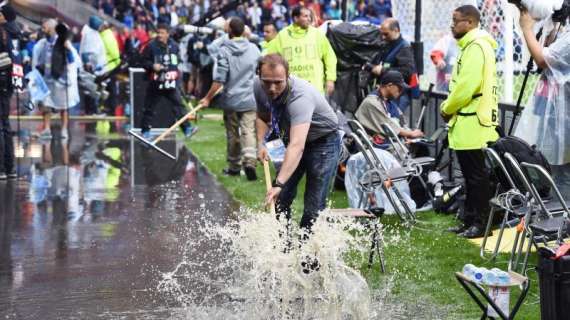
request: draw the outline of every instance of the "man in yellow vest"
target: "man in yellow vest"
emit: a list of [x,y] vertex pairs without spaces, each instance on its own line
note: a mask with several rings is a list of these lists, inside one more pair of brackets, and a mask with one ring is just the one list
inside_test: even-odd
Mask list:
[[260,44],[262,51],[262,52],[266,50],[266,48],[270,41],[272,41],[276,36],[277,38],[277,28],[274,22],[269,21],[265,21],[263,25],[263,31],[264,39]]
[[[120,56],[120,52],[117,40],[114,34],[111,26],[105,23],[100,28],[100,34],[105,50],[106,54],[106,58],[107,64],[105,68],[105,72],[110,72],[120,66],[121,62]],[[105,102],[106,113],[113,116],[117,103],[117,88],[117,79],[116,75],[112,75],[108,84],[109,92],[109,96]]]
[[451,30],[457,41],[460,51],[452,73],[449,97],[441,104],[441,115],[449,123],[449,147],[455,151],[465,180],[466,190],[466,198],[462,225],[449,230],[467,238],[474,238],[482,236],[484,232],[484,224],[489,211],[489,200],[491,196],[488,170],[485,165],[485,158],[482,148],[487,146],[487,143],[497,140],[498,110],[497,85],[495,57],[495,51],[497,44],[488,33],[478,28],[480,19],[480,13],[474,6],[466,5],[454,9]]
[[291,13],[294,23],[280,31],[275,39],[269,42],[265,49],[264,54],[279,53],[289,62],[290,73],[309,82],[313,85],[321,92],[331,95],[334,90],[334,83],[336,80],[336,70],[337,58],[329,42],[323,33],[316,28],[311,26],[311,11],[307,8],[298,6],[294,8]]

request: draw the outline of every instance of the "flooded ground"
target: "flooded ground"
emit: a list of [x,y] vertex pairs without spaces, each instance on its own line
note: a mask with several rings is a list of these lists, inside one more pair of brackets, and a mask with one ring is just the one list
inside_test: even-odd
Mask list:
[[46,142],[31,138],[36,123],[24,124],[17,148],[20,180],[0,182],[0,318],[5,319],[377,319],[435,319],[441,317],[441,311],[426,305],[407,306],[390,295],[391,280],[388,274],[382,281],[381,289],[371,291],[366,279],[345,259],[347,253],[366,255],[370,244],[365,224],[336,218],[322,219],[315,227],[315,234],[301,244],[295,228],[289,233],[283,224],[267,214],[251,213],[240,207],[191,154],[182,141],[168,140],[162,147],[177,155],[177,161],[172,161],[140,145],[119,129],[123,123],[77,123],[73,125],[70,141],[64,142],[56,138]]

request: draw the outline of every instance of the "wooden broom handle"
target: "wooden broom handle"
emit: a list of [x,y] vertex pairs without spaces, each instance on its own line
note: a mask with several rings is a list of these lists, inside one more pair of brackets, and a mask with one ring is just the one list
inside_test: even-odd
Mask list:
[[187,120],[190,116],[194,114],[199,110],[203,108],[204,107],[200,104],[193,109],[180,119],[174,124],[157,137],[152,143],[152,144],[156,144],[162,140],[174,130]]
[[[195,107],[195,108],[190,110],[187,114],[170,127],[153,141],[152,144],[156,144],[162,140],[169,134],[188,119],[191,115],[196,113],[196,112],[204,107],[204,106],[200,104]],[[223,89],[224,87],[222,86],[214,93],[213,97],[217,96]]]
[[[272,183],[270,170],[269,163],[267,160],[263,159],[262,161],[264,169],[265,180],[266,186],[266,190],[268,191],[272,189]],[[269,204],[271,214],[275,215],[276,214],[275,205],[273,201]]]

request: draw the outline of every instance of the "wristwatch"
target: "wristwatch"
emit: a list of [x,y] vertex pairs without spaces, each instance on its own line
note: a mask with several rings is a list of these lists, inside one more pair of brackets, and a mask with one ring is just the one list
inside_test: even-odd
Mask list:
[[283,189],[285,185],[285,184],[278,181],[277,178],[275,178],[272,184],[272,187],[277,188],[277,187]]

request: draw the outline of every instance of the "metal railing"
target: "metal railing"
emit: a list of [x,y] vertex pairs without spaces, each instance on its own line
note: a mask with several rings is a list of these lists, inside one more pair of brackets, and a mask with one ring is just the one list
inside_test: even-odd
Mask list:
[[[449,96],[445,93],[437,92],[432,92],[426,108],[423,121],[420,129],[428,136],[446,123],[440,115],[440,104]],[[516,107],[515,105],[506,103],[499,103],[500,125],[506,133],[507,132],[513,119],[514,112]],[[411,126],[418,122],[417,121],[421,110],[421,104],[427,92],[422,90],[420,98],[413,100],[412,105],[405,113],[408,118],[408,124]],[[447,168],[448,180],[454,180],[454,166],[459,165],[453,160],[453,155],[450,150],[444,157],[442,162],[449,162],[449,166]],[[440,141],[435,141],[435,147],[432,152],[434,156],[440,152],[442,147],[443,147]]]
[[[425,113],[423,122],[421,128],[427,135],[431,133],[444,124],[444,122],[440,115],[440,105],[448,96],[446,93],[432,92]],[[516,106],[514,104],[504,103],[499,103],[500,126],[506,131],[507,131],[511,124]],[[409,125],[415,124],[419,116],[421,108],[421,103],[428,92],[422,90],[420,98],[413,100],[412,106],[406,112],[408,117]]]

